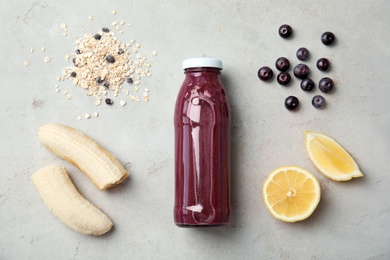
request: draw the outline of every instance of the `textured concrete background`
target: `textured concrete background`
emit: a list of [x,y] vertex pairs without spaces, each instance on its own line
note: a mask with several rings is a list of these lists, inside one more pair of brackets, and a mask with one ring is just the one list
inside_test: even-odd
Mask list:
[[[3,138],[0,147],[0,259],[182,259],[390,259],[390,202],[389,198],[390,110],[389,43],[390,5],[389,1],[195,1],[74,1],[26,1],[0,1],[1,55],[0,134]],[[232,137],[232,224],[225,227],[202,229],[179,229],[173,223],[173,111],[177,92],[183,79],[181,64],[183,59],[198,56],[220,57],[224,62],[223,79],[230,96],[233,122]],[[142,43],[141,52],[148,55],[153,49],[159,53],[155,58],[150,55],[152,77],[145,79],[139,87],[150,89],[150,103],[128,102],[128,106],[120,107],[118,97],[114,106],[95,106],[82,89],[74,87],[70,82],[57,82],[56,78],[67,64],[62,55],[73,52],[74,37],[93,32],[122,19],[131,24],[119,38],[125,41],[136,39]],[[129,180],[115,188],[100,193],[77,168],[53,155],[38,142],[36,132],[37,127],[49,122],[60,122],[74,127],[88,134],[117,156],[131,173]],[[99,238],[78,234],[59,222],[42,203],[30,179],[32,172],[51,164],[64,165],[82,194],[101,208],[116,224],[113,231]],[[322,184],[322,199],[315,213],[305,221],[293,224],[280,222],[270,215],[263,204],[261,193],[262,182],[273,169],[286,165],[297,165],[312,171]],[[273,66],[275,59],[285,55],[296,65],[295,51],[302,46],[307,47],[313,56],[308,63],[315,81],[325,74],[315,70],[315,60],[323,56],[332,59],[332,70],[326,74],[337,80],[335,92],[326,96],[329,106],[323,111],[312,108],[310,101],[314,94],[301,91],[297,80],[287,89],[275,83],[267,84],[258,80],[256,71],[263,65]],[[304,129],[327,133],[349,150],[365,174],[363,178],[344,183],[331,182],[314,169],[304,150]],[[282,104],[287,95],[296,95],[302,103],[301,109],[294,113],[288,112]],[[277,28],[285,22],[295,29],[295,37],[287,41],[277,36]],[[334,31],[338,40],[336,46],[326,47],[318,39],[325,30]],[[62,91],[67,90],[74,96],[71,101],[54,92],[54,84],[59,84]],[[76,116],[99,111],[100,117],[77,121]],[[63,37],[59,25],[64,22],[69,26],[68,37]],[[53,58],[49,64],[42,61],[45,55]],[[22,64],[25,60],[31,61],[27,68]],[[118,10],[117,16],[112,15],[111,10]],[[35,48],[35,54],[30,54],[30,48]],[[47,47],[44,53],[39,50],[43,46]]]

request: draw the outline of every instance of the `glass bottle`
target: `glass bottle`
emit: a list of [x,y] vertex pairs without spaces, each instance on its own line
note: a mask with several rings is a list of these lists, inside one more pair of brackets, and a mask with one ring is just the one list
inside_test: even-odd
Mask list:
[[174,219],[176,225],[183,227],[214,226],[228,224],[230,219],[230,129],[231,121],[229,101],[224,87],[220,79],[221,71],[223,67],[221,60],[210,58],[195,58],[184,60],[183,65],[185,77],[177,98],[174,117],[175,135],[175,196]]

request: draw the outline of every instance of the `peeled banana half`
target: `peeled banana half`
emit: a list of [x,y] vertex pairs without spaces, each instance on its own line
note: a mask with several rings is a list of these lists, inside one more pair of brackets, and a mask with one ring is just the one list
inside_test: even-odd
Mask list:
[[113,224],[109,218],[100,210],[79,193],[66,171],[64,167],[56,166],[48,166],[34,173],[31,178],[37,190],[45,204],[53,213],[53,214],[65,224],[74,230],[83,234],[97,236],[101,235],[107,232],[112,228]]
[[59,156],[75,165],[85,174],[89,177],[92,182],[96,185],[98,189],[103,190],[116,185],[122,182],[128,177],[128,173],[116,158],[91,138],[77,130],[61,124],[46,124],[38,129],[38,138],[46,147]]

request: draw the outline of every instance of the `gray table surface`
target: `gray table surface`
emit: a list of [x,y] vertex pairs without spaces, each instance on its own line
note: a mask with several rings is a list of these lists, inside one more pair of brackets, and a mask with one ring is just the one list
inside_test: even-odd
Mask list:
[[[9,1],[0,1],[1,40],[0,45],[1,59],[0,134],[3,138],[0,147],[0,259],[235,259],[390,259],[390,181],[389,174],[390,138],[390,79],[389,75],[390,43],[390,1],[303,1],[104,1],[45,1],[41,0]],[[180,229],[173,224],[174,163],[173,158],[173,112],[176,96],[183,79],[182,59],[199,56],[218,57],[224,61],[223,79],[230,97],[232,112],[232,220],[230,226],[205,229]],[[150,88],[150,102],[129,102],[123,108],[119,104],[124,95],[114,98],[114,106],[95,106],[82,89],[75,87],[69,81],[59,82],[55,79],[68,64],[62,56],[73,52],[75,38],[122,20],[132,24],[119,37],[123,41],[136,39],[152,64],[150,77],[142,81],[140,88]],[[130,179],[117,187],[101,193],[77,168],[52,154],[39,143],[36,134],[37,127],[52,122],[67,124],[90,135],[115,155],[131,173]],[[30,179],[32,172],[51,164],[64,165],[81,193],[107,213],[116,226],[111,232],[99,238],[78,234],[64,225],[52,215],[39,198]],[[315,213],[306,221],[290,224],[276,220],[269,213],[262,202],[261,185],[271,170],[284,165],[298,165],[314,173],[321,183],[322,199]],[[257,70],[264,65],[272,66],[278,56],[286,56],[296,65],[295,51],[302,46],[307,47],[313,56],[307,63],[312,69],[312,76],[317,82],[324,74],[336,79],[336,92],[325,96],[329,106],[324,110],[316,110],[310,104],[312,96],[321,92],[304,93],[295,78],[291,87],[281,87],[274,81],[269,84],[257,80]],[[304,130],[319,131],[332,136],[348,149],[361,167],[365,177],[345,183],[330,181],[320,174],[308,159],[304,147]],[[301,101],[301,109],[293,113],[284,109],[283,100],[289,95],[296,95]],[[334,32],[338,38],[336,46],[326,47],[318,40],[321,33],[328,30]],[[294,28],[294,37],[287,41],[277,36],[277,28],[286,22]],[[320,73],[315,67],[315,60],[321,57],[329,57],[333,67],[329,73]],[[75,117],[97,111],[100,117],[77,121]],[[68,25],[68,37],[62,37],[61,22]],[[62,93],[66,90],[74,97],[69,102]],[[42,62],[45,56],[52,57],[49,63]],[[54,85],[59,83],[60,93],[54,91]],[[149,55],[154,49],[158,56]],[[30,66],[22,65],[27,59]],[[118,10],[114,16],[110,10]]]

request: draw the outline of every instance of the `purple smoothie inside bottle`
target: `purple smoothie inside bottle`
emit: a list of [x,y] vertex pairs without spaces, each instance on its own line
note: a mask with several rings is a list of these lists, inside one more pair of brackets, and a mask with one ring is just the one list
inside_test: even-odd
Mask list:
[[174,117],[175,133],[175,196],[174,219],[176,225],[183,227],[212,226],[229,224],[230,215],[230,126],[231,122],[229,101],[224,87],[220,79],[222,64],[221,60],[209,58],[196,58],[183,61],[185,79],[182,85],[177,98]]

